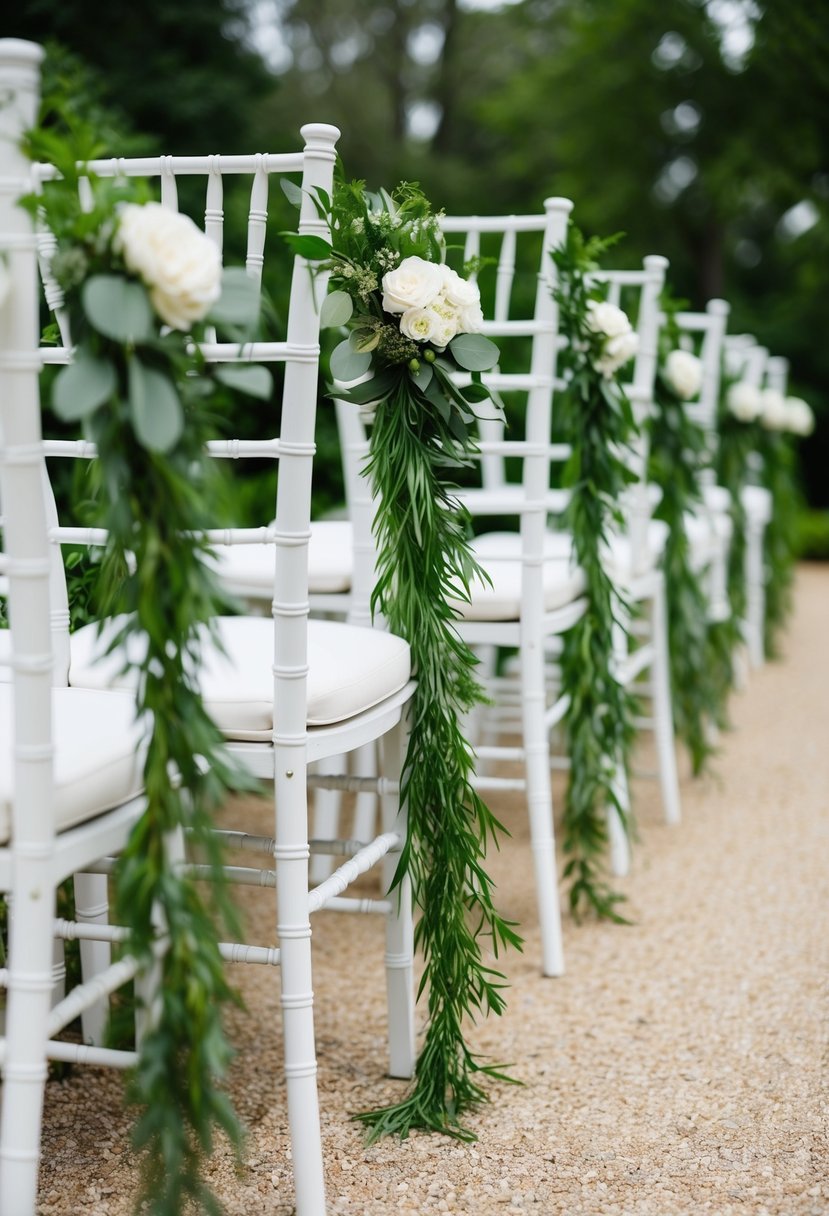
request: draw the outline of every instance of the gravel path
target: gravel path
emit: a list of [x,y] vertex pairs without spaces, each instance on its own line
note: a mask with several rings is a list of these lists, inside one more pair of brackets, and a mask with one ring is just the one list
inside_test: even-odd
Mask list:
[[[827,986],[829,961],[829,644],[824,635],[829,604],[829,566],[801,569],[785,662],[768,665],[733,702],[734,731],[724,735],[714,777],[683,784],[683,824],[673,829],[662,825],[655,785],[639,780],[634,789],[640,839],[627,891],[631,927],[566,922],[567,975],[555,981],[540,978],[525,824],[519,798],[496,804],[514,834],[494,863],[502,911],[527,925],[525,953],[505,960],[511,986],[507,1014],[472,1031],[475,1048],[496,1061],[508,1061],[523,1086],[492,1085],[492,1103],[471,1120],[480,1139],[471,1145],[420,1135],[367,1148],[347,1114],[401,1095],[403,1085],[383,1079],[385,1035],[381,929],[376,920],[324,914],[315,925],[315,977],[321,1098],[330,1213],[358,1216],[459,1211],[481,1216],[518,1210],[560,1216],[825,1216],[829,1209]],[[292,1210],[280,1067],[278,977],[260,967],[236,972],[247,1002],[230,1027],[239,1052],[232,1080],[233,1098],[249,1129],[244,1172],[237,1178],[227,1153],[217,1153],[213,1180],[230,1216],[289,1216]],[[48,1084],[40,1214],[127,1216],[136,1175],[117,1074],[78,1068],[68,1080]],[[245,903],[252,940],[266,940],[271,907],[266,891],[248,891]],[[249,804],[230,807],[227,820],[267,828],[268,808]]]

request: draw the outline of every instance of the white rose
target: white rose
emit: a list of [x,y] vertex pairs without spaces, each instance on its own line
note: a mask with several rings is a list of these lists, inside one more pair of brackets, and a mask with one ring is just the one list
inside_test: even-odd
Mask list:
[[480,292],[476,283],[463,278],[452,269],[445,266],[441,267],[443,274],[443,296],[447,303],[460,310],[478,305],[480,307]]
[[702,381],[702,367],[700,359],[691,353],[680,349],[675,349],[666,358],[663,374],[665,381],[677,396],[681,399],[687,401],[692,399],[698,395]]
[[802,398],[790,397],[785,400],[788,416],[788,429],[799,436],[808,436],[814,429],[814,415],[810,406]]
[[780,391],[771,387],[762,391],[760,395],[761,405],[760,421],[765,428],[771,430],[785,430],[788,426],[788,412],[785,399]]
[[630,321],[622,309],[608,302],[591,300],[587,305],[586,324],[592,332],[611,338],[628,333],[631,329]]
[[762,409],[762,404],[759,391],[752,385],[745,381],[738,381],[730,386],[727,396],[727,406],[729,410],[739,421],[747,423],[757,419]]
[[601,354],[595,361],[594,366],[605,378],[609,378],[638,352],[639,342],[638,336],[632,329],[610,338],[604,343]]
[[149,290],[151,303],[162,321],[174,329],[187,331],[193,323],[203,318],[221,295],[221,255],[214,243],[188,217],[151,202],[143,205],[127,204],[120,210],[118,227],[113,243],[114,248],[122,253],[127,267],[141,278]]
[[437,264],[429,262],[417,256],[410,256],[402,261],[397,268],[385,274],[382,281],[383,295],[382,305],[385,311],[392,314],[402,314],[411,309],[423,309],[430,305],[439,294],[443,285],[443,278],[441,267]]
[[443,319],[431,309],[423,308],[411,308],[402,313],[400,320],[400,331],[406,337],[420,343],[432,343],[440,345],[436,338],[442,333]]
[[458,332],[471,333],[478,333],[483,329],[484,319],[480,303],[476,303],[458,310]]

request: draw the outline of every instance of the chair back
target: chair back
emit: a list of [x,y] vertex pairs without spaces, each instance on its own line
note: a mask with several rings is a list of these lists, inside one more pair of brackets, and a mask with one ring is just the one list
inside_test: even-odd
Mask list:
[[[277,679],[282,714],[304,732],[305,682],[295,671],[305,666],[308,597],[307,562],[319,360],[319,308],[326,289],[325,275],[313,273],[304,258],[295,257],[284,302],[285,336],[280,340],[254,340],[243,345],[219,340],[212,333],[200,349],[208,363],[232,365],[263,363],[276,367],[279,381],[272,401],[261,407],[265,414],[261,429],[270,433],[265,439],[237,438],[212,441],[208,448],[216,458],[274,462],[276,511],[270,504],[260,527],[213,529],[207,534],[214,545],[268,543],[274,546],[273,612],[277,623]],[[261,284],[273,178],[287,176],[302,188],[299,233],[327,236],[327,225],[319,216],[312,197],[317,188],[331,194],[337,129],[321,123],[302,126],[303,148],[295,153],[269,154],[112,158],[89,163],[90,174],[105,178],[141,178],[150,184],[163,207],[195,213],[200,196],[204,230],[228,262],[225,215],[245,210],[247,220],[243,259],[248,276]],[[51,623],[56,656],[55,683],[67,683],[69,667],[69,607],[61,544],[102,544],[105,536],[97,529],[60,526],[45,464],[40,468],[51,543]],[[61,292],[48,269],[56,241],[47,230],[38,234],[38,252],[45,297],[57,320],[62,342],[56,347],[42,347],[39,357],[42,363],[64,364],[72,360],[71,335]],[[49,440],[43,447],[46,457],[88,460],[96,455],[94,445],[84,440]],[[32,170],[37,191],[45,190],[56,173],[51,165],[35,165]],[[87,178],[81,178],[81,203],[92,189]]]
[[651,561],[648,539],[648,528],[653,506],[647,483],[649,445],[647,421],[653,412],[659,338],[662,315],[659,306],[669,262],[662,255],[647,255],[641,269],[599,271],[593,277],[594,282],[606,285],[608,301],[626,312],[638,336],[638,348],[635,357],[618,371],[619,381],[630,401],[638,429],[627,452],[621,453],[636,479],[628,488],[621,504],[625,519],[625,528],[630,539],[633,572],[648,568]]
[[680,346],[697,354],[701,362],[702,372],[700,388],[696,397],[688,401],[685,407],[692,419],[698,423],[704,431],[706,442],[706,454],[700,474],[702,484],[713,484],[718,438],[718,415],[721,379],[726,338],[726,327],[730,307],[725,300],[711,299],[704,312],[680,311],[674,317],[680,332]]

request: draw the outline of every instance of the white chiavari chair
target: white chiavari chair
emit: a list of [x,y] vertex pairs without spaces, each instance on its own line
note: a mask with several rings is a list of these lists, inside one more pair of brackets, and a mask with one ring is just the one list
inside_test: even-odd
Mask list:
[[[211,340],[202,349],[207,360],[217,363],[259,362],[283,368],[282,387],[271,407],[273,437],[266,440],[216,440],[209,449],[219,459],[274,461],[276,506],[274,522],[253,529],[218,528],[209,536],[216,545],[267,544],[270,550],[272,622],[254,615],[217,618],[218,647],[205,635],[200,687],[207,706],[238,759],[256,776],[273,783],[275,800],[274,836],[221,832],[227,846],[272,857],[273,869],[227,867],[231,881],[275,888],[277,944],[231,944],[225,955],[231,961],[277,965],[280,971],[285,1070],[298,1213],[317,1216],[325,1211],[314,1040],[310,915],[320,909],[381,914],[385,922],[390,1075],[408,1078],[414,1067],[413,941],[409,882],[405,878],[390,898],[356,899],[344,894],[353,881],[380,863],[387,889],[407,830],[397,783],[405,750],[405,714],[412,690],[408,644],[384,631],[308,619],[308,548],[319,352],[319,305],[325,289],[324,276],[312,277],[308,263],[296,257],[291,280],[286,339],[240,345]],[[296,154],[112,159],[89,166],[97,176],[141,177],[159,185],[162,204],[177,209],[181,177],[206,181],[205,231],[222,247],[224,194],[241,181],[250,201],[245,267],[259,281],[264,258],[269,178],[285,173],[299,177],[303,193],[300,232],[326,234],[310,196],[316,188],[331,191],[337,129],[313,123],[302,128],[306,147]],[[344,785],[344,777],[308,776],[309,765],[379,742],[383,776],[364,782],[381,795],[382,830],[365,841],[317,841],[314,846],[337,856],[341,865],[312,891],[308,881],[307,793],[309,785]],[[80,697],[133,682],[119,653],[105,654],[111,624],[87,626],[70,635],[61,544],[101,544],[97,530],[61,526],[46,475],[40,483],[50,531],[50,628],[56,660],[53,680]],[[44,443],[48,457],[94,459],[94,447],[83,440]],[[47,298],[62,323],[61,299],[48,274],[49,233],[43,233],[41,248]],[[37,361],[67,362],[72,350],[67,346],[38,351]],[[112,857],[89,869],[89,882],[101,882],[114,866]],[[47,181],[54,170],[35,166],[36,181]],[[105,906],[105,889],[96,887],[97,904]]]
[[134,699],[129,693],[53,688],[53,641],[50,618],[50,545],[43,493],[43,467],[38,382],[40,367],[36,243],[28,216],[15,203],[31,184],[31,168],[19,150],[20,135],[36,118],[41,50],[32,43],[0,39],[0,87],[5,101],[0,112],[0,254],[8,265],[10,287],[7,300],[0,302],[0,477],[4,507],[4,544],[0,564],[9,600],[10,629],[2,631],[8,678],[0,686],[0,891],[7,897],[9,912],[8,959],[0,974],[7,996],[0,1060],[3,1079],[0,1124],[0,1209],[8,1216],[31,1216],[35,1213],[41,1124],[48,1059],[129,1068],[136,1054],[59,1040],[57,1035],[82,1012],[138,974],[135,960],[126,956],[65,996],[55,993],[54,943],[64,938],[85,936],[85,925],[56,920],[56,890],[67,876],[122,846],[142,810],[143,728],[136,723]]
[[717,485],[715,471],[718,442],[718,414],[722,365],[729,305],[724,300],[710,300],[704,312],[682,311],[675,315],[682,347],[698,355],[702,368],[702,378],[698,397],[687,402],[685,408],[702,429],[705,437],[705,447],[698,474],[701,499],[698,509],[686,514],[685,527],[689,542],[692,567],[704,583],[708,608],[708,620],[712,623],[724,621],[730,613],[727,590],[728,557],[732,532],[729,494],[725,488]]
[[[744,573],[746,593],[746,612],[743,628],[750,667],[761,668],[765,661],[765,584],[764,537],[766,528],[771,518],[772,500],[769,492],[761,483],[762,459],[758,451],[749,454],[741,498],[745,519],[745,554]],[[770,353],[750,335],[736,335],[726,339],[726,366],[730,374],[760,392],[763,386]]]

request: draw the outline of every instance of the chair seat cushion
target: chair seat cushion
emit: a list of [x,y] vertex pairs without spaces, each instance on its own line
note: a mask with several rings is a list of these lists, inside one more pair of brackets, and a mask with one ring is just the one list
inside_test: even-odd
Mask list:
[[[140,726],[136,720],[134,695],[129,692],[104,692],[95,690],[61,688],[53,690],[54,808],[56,831],[64,830],[84,822],[137,796],[142,789],[146,726]],[[8,841],[11,829],[11,807],[13,792],[13,685],[0,685],[0,842]]]
[[[475,515],[489,515],[493,516],[514,514],[527,500],[527,492],[521,484],[507,484],[500,487],[459,489],[455,496]],[[564,511],[570,499],[570,491],[550,488],[544,496],[546,509],[549,513],[557,515]]]
[[[307,721],[309,726],[329,725],[352,717],[378,704],[404,687],[410,676],[410,646],[399,637],[380,630],[347,625],[337,622],[310,620],[308,636],[308,688]],[[273,727],[274,624],[270,619],[242,616],[217,618],[218,644],[205,632],[202,639],[201,689],[207,710],[229,740],[270,741]],[[134,674],[120,675],[124,657],[117,653],[106,655],[106,631],[100,638],[94,625],[85,627],[73,634],[69,683],[76,686],[103,688],[134,683]],[[141,650],[139,638],[130,642],[132,661],[138,661]]]
[[[348,593],[351,586],[353,561],[352,557],[353,535],[351,522],[347,520],[312,521],[308,555],[309,593],[314,594]],[[274,562],[274,546],[269,544],[217,546],[215,566],[224,586],[233,594],[242,598],[271,600],[273,596]]]
[[771,520],[773,506],[771,493],[763,487],[749,485],[744,487],[741,492],[741,498],[744,508],[752,522],[765,525]]
[[[473,547],[476,557],[492,581],[492,587],[475,579],[471,587],[471,603],[452,599],[451,604],[463,619],[479,621],[494,620],[518,620],[521,614],[522,593],[521,539],[518,533],[500,532],[485,534],[475,539]],[[569,550],[545,553],[543,570],[544,608],[549,612],[570,604],[584,592],[585,582],[583,572],[569,561]]]

